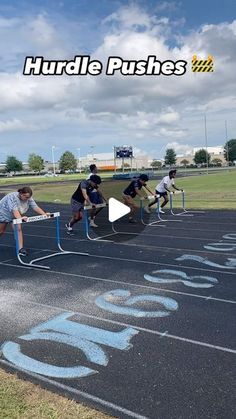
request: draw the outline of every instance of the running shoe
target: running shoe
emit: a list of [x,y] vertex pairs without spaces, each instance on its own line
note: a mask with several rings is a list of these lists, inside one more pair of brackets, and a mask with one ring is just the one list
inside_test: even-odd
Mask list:
[[150,209],[147,205],[145,208],[144,206],[144,211],[149,214],[151,213]]
[[26,257],[28,254],[26,249],[22,248],[20,249],[18,254],[20,255],[18,256]]
[[70,223],[66,223],[68,224],[65,224],[65,226],[67,230],[67,232],[70,232],[70,234],[73,230],[71,226],[70,227]]
[[159,209],[159,211],[160,213],[165,214],[165,212],[161,209]]
[[95,224],[94,220],[92,218],[90,221],[90,227],[97,228],[98,226],[99,225]]

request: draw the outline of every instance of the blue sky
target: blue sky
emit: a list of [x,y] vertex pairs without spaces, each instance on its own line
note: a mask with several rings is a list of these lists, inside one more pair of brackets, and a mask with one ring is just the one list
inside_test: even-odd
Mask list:
[[[82,0],[10,1],[0,0],[0,138],[0,161],[4,161],[7,155],[14,155],[26,161],[29,153],[35,152],[50,160],[51,145],[56,145],[56,158],[67,149],[75,153],[79,147],[82,155],[89,153],[93,144],[96,152],[110,152],[114,145],[129,144],[135,146],[139,154],[146,153],[155,158],[162,157],[166,147],[173,147],[178,154],[183,154],[193,147],[204,145],[204,114],[207,118],[208,138],[209,145],[222,145],[225,141],[225,121],[227,120],[229,138],[236,138],[236,84],[235,79],[236,49],[236,2],[232,0],[217,2],[211,0],[189,1],[123,1],[113,0],[88,1]],[[25,57],[42,55],[47,59],[71,59],[76,55],[87,55],[106,63],[109,56],[118,55],[125,59],[146,59],[148,55],[155,55],[159,61],[184,59],[190,64],[185,76],[125,77],[118,74],[111,78],[103,74],[97,77],[87,76],[38,76],[23,76],[22,71]],[[192,74],[191,69],[192,54],[200,54],[201,58],[207,58],[209,53],[214,56],[215,72],[210,74]]]

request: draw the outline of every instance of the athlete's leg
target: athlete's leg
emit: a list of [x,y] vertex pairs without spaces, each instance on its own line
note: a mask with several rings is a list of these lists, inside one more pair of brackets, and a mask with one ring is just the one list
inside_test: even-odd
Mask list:
[[1,222],[0,223],[0,236],[3,235],[7,227],[7,224],[9,223]]
[[169,201],[167,193],[164,195],[163,194],[163,198],[164,200],[162,204],[161,203],[161,208],[163,208]]
[[130,207],[131,211],[129,215],[129,219],[132,220],[138,208],[138,207],[134,201],[133,198],[128,195],[123,195],[123,199],[125,204],[126,205]]
[[66,227],[68,232],[71,232],[72,230],[72,226],[76,223],[82,219],[82,212],[83,204],[73,199],[71,199],[72,219],[71,217],[70,221],[65,225]]

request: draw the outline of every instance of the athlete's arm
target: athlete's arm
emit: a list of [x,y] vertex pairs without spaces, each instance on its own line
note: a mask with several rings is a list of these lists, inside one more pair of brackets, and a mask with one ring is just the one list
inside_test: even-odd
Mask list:
[[33,209],[37,214],[42,215],[47,215],[47,214],[44,210],[37,206],[38,207],[34,207]]
[[104,196],[101,190],[98,189],[97,192],[101,197],[103,201],[107,203],[107,200]]
[[139,189],[137,188],[135,188],[135,190],[136,194],[142,198],[143,198],[143,195],[141,194]]
[[171,186],[176,190],[181,191],[183,191],[183,189],[180,189],[178,188],[174,185]]
[[144,187],[147,191],[151,193],[151,195],[155,196],[155,192],[154,194],[147,186],[144,186]]
[[84,198],[88,205],[92,205],[92,204],[87,193],[86,189],[82,188],[81,190]]
[[164,186],[165,190],[169,192],[170,194],[171,191],[167,188],[167,184],[164,184]]
[[13,210],[12,212],[14,216],[14,218],[22,218],[22,216],[18,210]]

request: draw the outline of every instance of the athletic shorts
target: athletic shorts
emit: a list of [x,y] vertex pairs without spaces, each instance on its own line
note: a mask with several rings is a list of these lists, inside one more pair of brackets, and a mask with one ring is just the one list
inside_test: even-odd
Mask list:
[[77,201],[73,199],[71,199],[71,205],[72,213],[77,213],[82,211],[84,207],[84,204]]
[[2,223],[7,224],[11,222],[9,221],[7,221],[3,219],[0,217],[0,223]]
[[103,202],[103,200],[101,196],[98,192],[91,192],[89,195],[90,200],[92,203],[97,205],[98,204],[104,203]]
[[160,192],[156,190],[156,194],[160,195],[160,197],[167,197],[168,193],[166,192]]

